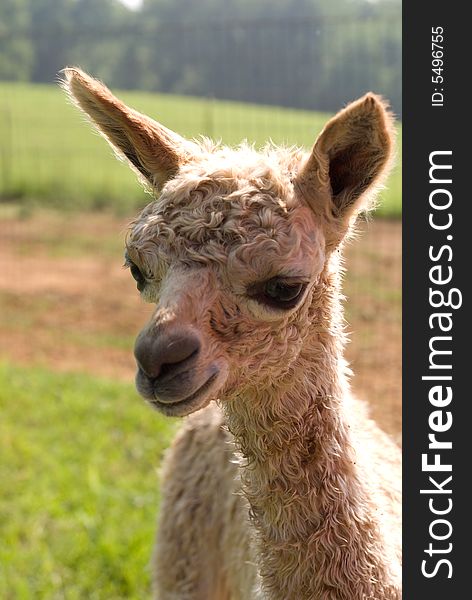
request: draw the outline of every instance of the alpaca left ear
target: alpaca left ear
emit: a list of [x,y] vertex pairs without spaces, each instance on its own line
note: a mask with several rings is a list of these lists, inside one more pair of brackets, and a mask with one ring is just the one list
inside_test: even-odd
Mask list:
[[130,108],[113,95],[106,86],[76,67],[63,69],[64,79],[62,85],[74,103],[87,115],[94,126],[106,139],[119,157],[125,159],[143,182],[155,189],[159,189],[177,174],[181,166],[190,160],[197,152],[196,146],[152,119]]
[[394,140],[393,120],[385,104],[379,96],[369,93],[360,99],[350,104],[329,121],[319,136],[308,159],[301,169],[295,180],[295,187],[318,216],[325,218],[331,226],[331,236],[338,239],[332,243],[338,243],[346,233],[353,218],[361,210],[369,208],[375,193],[388,174],[393,154]]

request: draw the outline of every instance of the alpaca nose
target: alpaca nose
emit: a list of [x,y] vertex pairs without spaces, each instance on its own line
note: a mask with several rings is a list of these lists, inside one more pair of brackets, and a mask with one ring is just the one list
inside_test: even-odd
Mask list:
[[152,381],[161,383],[167,381],[188,370],[194,363],[200,350],[200,341],[195,332],[181,329],[173,332],[166,331],[159,333],[147,331],[141,332],[136,341],[134,352],[139,369]]

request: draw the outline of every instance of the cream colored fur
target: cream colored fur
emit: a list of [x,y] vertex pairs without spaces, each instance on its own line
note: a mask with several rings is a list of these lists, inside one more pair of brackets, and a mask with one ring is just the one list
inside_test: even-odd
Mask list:
[[[393,123],[382,101],[371,93],[346,108],[328,123],[309,155],[297,149],[267,147],[259,153],[245,145],[233,150],[204,141],[188,142],[121,103],[102,85],[77,69],[68,69],[64,85],[76,104],[87,114],[98,129],[156,193],[156,198],[132,224],[127,240],[127,253],[148,280],[142,297],[156,304],[156,311],[146,328],[185,326],[197,332],[203,343],[194,375],[196,390],[205,380],[210,363],[219,373],[208,390],[189,407],[185,402],[165,407],[156,399],[155,405],[168,415],[183,415],[190,412],[167,455],[162,474],[162,500],[154,561],[155,592],[157,600],[391,600],[400,598],[400,452],[369,418],[363,404],[351,395],[343,353],[345,339],[340,287],[342,246],[360,209],[367,208],[387,171],[392,153]],[[308,282],[298,305],[286,311],[270,308],[247,292],[252,284],[281,275]]]

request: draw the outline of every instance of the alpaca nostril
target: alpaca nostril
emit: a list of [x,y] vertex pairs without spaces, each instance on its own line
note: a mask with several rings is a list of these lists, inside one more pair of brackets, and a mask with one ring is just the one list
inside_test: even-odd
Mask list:
[[139,368],[148,378],[154,381],[165,381],[189,369],[199,354],[201,345],[198,337],[192,332],[179,331],[173,333],[167,332],[155,335],[148,333],[139,335],[135,346],[135,357]]

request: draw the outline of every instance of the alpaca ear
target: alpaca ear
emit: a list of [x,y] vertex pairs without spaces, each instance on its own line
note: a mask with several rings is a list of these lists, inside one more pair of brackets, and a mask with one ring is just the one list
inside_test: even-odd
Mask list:
[[62,85],[74,103],[88,116],[95,127],[107,140],[120,158],[126,158],[139,177],[152,186],[160,188],[178,172],[180,166],[189,160],[196,149],[195,145],[146,116],[128,107],[114,96],[106,86],[77,68],[67,68],[63,71],[65,78]]
[[329,121],[317,139],[309,157],[301,169],[295,181],[296,187],[317,215],[326,217],[328,221],[337,231],[338,243],[346,232],[352,219],[360,210],[369,208],[371,200],[388,173],[393,153],[394,139],[393,120],[382,99],[370,92],[360,99],[350,104]]

